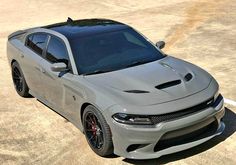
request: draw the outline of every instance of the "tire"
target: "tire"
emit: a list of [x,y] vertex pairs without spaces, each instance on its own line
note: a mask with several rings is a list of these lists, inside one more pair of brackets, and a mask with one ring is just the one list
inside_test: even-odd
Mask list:
[[99,110],[98,110],[94,107],[90,105],[86,107],[83,114],[83,123],[84,131],[86,138],[87,141],[93,151],[97,154],[103,157],[111,155],[113,152],[112,134],[111,133],[110,128],[105,119]]
[[29,89],[24,77],[23,73],[18,63],[16,62],[17,61],[13,62],[11,66],[12,72],[12,78],[16,92],[22,97],[27,97],[31,96],[29,94]]

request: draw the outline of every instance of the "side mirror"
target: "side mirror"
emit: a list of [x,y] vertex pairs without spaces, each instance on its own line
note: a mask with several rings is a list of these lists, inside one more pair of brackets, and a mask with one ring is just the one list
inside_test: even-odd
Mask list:
[[163,41],[158,41],[156,44],[156,46],[160,49],[161,49],[165,47],[165,42]]
[[57,63],[52,64],[51,69],[52,71],[57,72],[61,72],[67,70],[67,65],[65,63],[61,62]]

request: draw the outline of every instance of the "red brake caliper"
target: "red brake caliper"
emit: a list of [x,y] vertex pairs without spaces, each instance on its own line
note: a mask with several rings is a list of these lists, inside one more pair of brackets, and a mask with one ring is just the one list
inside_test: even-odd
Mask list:
[[97,129],[96,126],[96,121],[94,121],[95,119],[93,117],[92,124],[92,128],[93,136],[97,135],[96,134]]

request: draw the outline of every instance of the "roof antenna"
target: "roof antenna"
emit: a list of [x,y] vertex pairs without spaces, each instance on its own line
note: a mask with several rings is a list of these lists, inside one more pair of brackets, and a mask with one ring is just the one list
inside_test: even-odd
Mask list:
[[73,23],[73,20],[69,17],[68,16],[67,23]]

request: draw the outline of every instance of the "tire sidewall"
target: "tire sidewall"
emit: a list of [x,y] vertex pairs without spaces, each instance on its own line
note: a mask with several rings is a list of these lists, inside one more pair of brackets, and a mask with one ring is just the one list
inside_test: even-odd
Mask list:
[[[27,85],[22,71],[18,63],[17,62],[13,62],[12,66],[11,67],[12,75],[12,79],[14,86],[15,89],[18,94],[23,97],[28,96],[28,90],[29,90]],[[16,68],[19,70],[19,71],[23,79],[22,80],[23,85],[22,90],[23,91],[18,91],[16,87],[15,83],[13,79],[13,69]]]
[[93,113],[97,118],[98,119],[102,129],[103,133],[103,137],[104,141],[103,146],[99,149],[94,148],[90,143],[87,136],[85,131],[85,136],[88,143],[91,149],[96,153],[101,156],[106,156],[113,153],[113,146],[111,138],[112,138],[111,135],[110,129],[107,129],[107,127],[109,127],[106,121],[101,112],[94,107],[93,106],[90,106],[86,107],[84,112],[83,115],[83,126],[85,126],[85,118],[88,113]]

